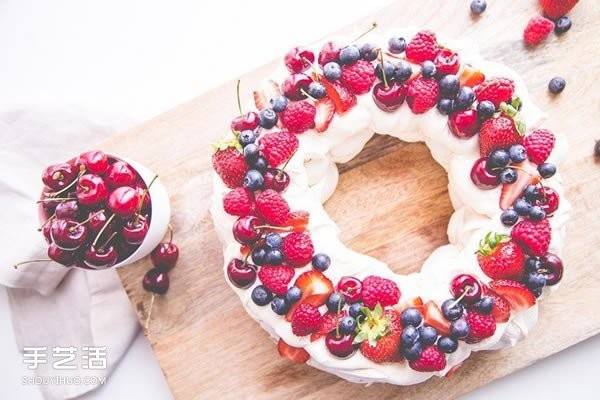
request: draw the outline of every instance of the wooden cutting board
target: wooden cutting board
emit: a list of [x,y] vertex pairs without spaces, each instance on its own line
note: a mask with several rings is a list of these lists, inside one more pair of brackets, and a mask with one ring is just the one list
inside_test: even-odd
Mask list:
[[[531,51],[522,44],[521,33],[529,18],[539,13],[536,0],[513,2],[491,2],[482,18],[471,18],[467,1],[400,1],[356,23],[365,27],[375,19],[384,30],[410,25],[427,27],[454,37],[468,36],[477,42],[486,58],[509,64],[525,77],[536,103],[550,114],[545,126],[568,135],[571,147],[569,161],[561,171],[574,209],[568,229],[565,278],[561,289],[541,305],[541,318],[531,337],[511,350],[474,354],[451,379],[433,379],[421,385],[406,387],[378,384],[368,387],[352,384],[304,365],[294,365],[280,358],[266,334],[244,311],[235,295],[227,286],[221,270],[222,256],[208,210],[211,192],[209,144],[227,132],[230,119],[236,113],[232,81],[130,130],[116,135],[103,143],[101,148],[136,159],[160,174],[171,195],[176,242],[183,253],[176,268],[171,274],[171,290],[156,302],[148,336],[176,399],[225,398],[387,398],[441,399],[452,398],[513,372],[600,332],[600,250],[600,214],[598,208],[600,193],[600,164],[592,157],[594,138],[600,139],[600,115],[599,111],[600,49],[597,40],[600,30],[600,1],[581,2],[571,14],[574,24],[571,31],[559,38],[553,34],[545,44]],[[447,193],[447,178],[423,144],[409,144],[377,136],[356,159],[340,168],[343,172],[337,192],[325,206],[342,230],[342,239],[354,249],[382,259],[400,273],[414,272],[434,248],[447,242],[446,226],[452,210]],[[141,287],[141,278],[151,264],[147,259],[118,272],[140,320],[145,319],[150,297]],[[242,76],[245,88],[255,87],[276,62]],[[554,98],[547,91],[548,80],[558,74],[567,79],[566,91]]]

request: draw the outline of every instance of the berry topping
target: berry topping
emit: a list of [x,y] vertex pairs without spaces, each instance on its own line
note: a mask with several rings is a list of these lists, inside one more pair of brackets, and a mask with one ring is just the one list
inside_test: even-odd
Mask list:
[[406,42],[404,38],[395,36],[388,40],[388,49],[390,53],[395,54],[400,54],[405,51],[406,47]]
[[364,60],[359,60],[353,64],[342,68],[341,83],[354,93],[358,95],[366,93],[370,90],[375,80],[375,69],[372,63]]
[[513,80],[506,78],[492,78],[475,87],[475,94],[478,102],[487,101],[491,101],[497,109],[502,102],[509,103],[511,98],[513,97],[515,86]]
[[486,286],[483,287],[484,298],[491,298],[493,301],[492,311],[492,315],[497,323],[503,323],[508,321],[510,317],[511,307],[509,303],[501,296]]
[[258,277],[266,288],[273,293],[281,295],[285,295],[287,291],[287,286],[293,277],[294,275],[294,270],[292,267],[284,266],[262,266],[258,272]]
[[343,276],[339,281],[337,286],[337,290],[344,295],[345,299],[348,303],[356,303],[362,299],[362,282],[358,279],[354,277],[350,276]]
[[322,272],[326,271],[329,267],[331,263],[330,257],[325,254],[321,253],[316,253],[312,258],[312,264],[315,269]]
[[319,53],[318,57],[318,61],[319,65],[323,66],[330,62],[335,62],[339,60],[339,56],[341,48],[337,43],[330,41],[324,44]]
[[270,303],[273,297],[272,293],[263,285],[257,285],[253,290],[251,294],[251,298],[256,305],[260,306],[264,306]]
[[445,318],[437,304],[432,301],[430,301],[424,304],[424,320],[426,325],[433,327],[442,335],[450,335],[450,322]]
[[315,128],[316,131],[320,133],[325,132],[329,126],[332,120],[335,113],[335,105],[333,101],[327,97],[316,102]]
[[295,101],[301,100],[306,98],[306,92],[312,80],[308,75],[299,73],[295,73],[288,76],[283,82],[281,86],[281,90],[283,94],[289,99]]
[[330,83],[326,81],[322,81],[322,82],[326,88],[327,96],[334,102],[335,110],[338,114],[343,114],[351,108],[356,105],[357,100],[356,96],[343,86],[337,83]]
[[279,339],[277,346],[278,353],[283,357],[287,358],[294,363],[301,364],[305,363],[311,358],[308,352],[302,348],[293,347],[289,345],[281,339]]
[[503,114],[496,118],[491,118],[484,121],[483,122],[480,129],[480,153],[482,157],[487,157],[493,150],[500,149],[505,149],[515,144],[520,144],[523,142],[523,138],[515,125],[515,121],[507,115]]
[[541,16],[533,16],[529,21],[524,31],[523,35],[523,39],[526,44],[533,46],[537,45],[547,38],[554,29],[554,23],[550,20]]
[[561,35],[571,29],[572,23],[569,17],[567,16],[562,16],[555,21],[555,33],[559,35]]
[[418,63],[428,60],[434,60],[438,50],[436,35],[430,31],[424,30],[417,33],[408,44],[405,51],[407,58],[412,61]]
[[399,316],[397,312],[393,310],[383,310],[382,305],[377,305],[374,310],[364,309],[365,317],[358,320],[357,335],[353,342],[360,345],[361,352],[365,357],[374,362],[379,363],[394,361],[398,356],[398,349],[402,329],[399,323]]
[[373,309],[378,304],[384,307],[394,305],[399,301],[401,294],[400,290],[394,281],[384,278],[372,275],[365,278],[362,282],[362,296],[364,305],[369,308]]
[[472,304],[479,300],[482,292],[481,285],[477,279],[474,276],[466,274],[461,274],[454,277],[450,285],[450,291],[455,299],[460,299],[468,304]]
[[459,70],[460,66],[460,58],[458,54],[448,49],[440,49],[437,53],[433,62],[436,70],[434,74],[437,73],[438,76],[442,76],[450,74],[457,74]]
[[512,228],[511,235],[514,241],[516,241],[526,253],[536,256],[543,256],[548,250],[551,239],[551,228],[547,219],[543,220],[538,222],[527,220],[523,220],[518,223]]
[[343,47],[340,51],[339,56],[339,60],[342,65],[350,65],[356,63],[360,58],[360,49],[355,45],[350,45]]
[[520,247],[506,235],[489,232],[480,243],[477,253],[477,260],[483,272],[492,279],[510,279],[519,280],[523,277],[525,259],[524,255]]
[[436,345],[431,345],[424,348],[419,357],[415,360],[409,362],[409,366],[413,369],[420,372],[430,372],[439,371],[443,370],[446,366],[446,360],[445,356]]
[[466,318],[469,328],[469,333],[466,341],[470,343],[475,343],[494,335],[496,328],[496,321],[492,315],[481,313],[472,309],[467,311]]
[[252,192],[245,188],[240,187],[232,190],[224,196],[223,201],[223,207],[226,213],[236,216],[243,216],[250,215],[253,211],[253,197]]
[[437,81],[432,78],[426,78],[420,77],[409,82],[407,92],[406,100],[412,112],[416,114],[420,114],[424,113],[435,106],[437,103],[439,95],[439,86]]
[[292,331],[296,336],[306,336],[318,331],[322,325],[323,319],[317,308],[313,305],[301,303],[295,309],[292,315],[291,325]]
[[497,280],[490,282],[490,289],[508,302],[514,311],[519,311],[532,307],[536,302],[535,297],[531,291],[521,283],[511,280]]
[[281,114],[281,120],[283,124],[290,132],[299,134],[304,132],[309,129],[313,128],[315,125],[316,108],[310,103],[306,101],[300,101],[296,102],[291,102]]
[[293,232],[284,237],[281,249],[287,263],[292,266],[297,267],[302,267],[309,263],[313,257],[314,249],[311,237],[303,233]]
[[221,178],[226,186],[230,188],[234,188],[242,186],[246,173],[249,169],[243,155],[237,148],[226,145],[224,145],[215,152],[212,157],[212,163],[215,170]]
[[288,161],[298,148],[298,138],[293,134],[286,131],[281,131],[279,132],[272,132],[261,135],[259,145],[259,149],[267,160],[270,166],[276,167]]
[[239,259],[234,259],[229,262],[227,269],[227,275],[231,283],[237,287],[242,289],[247,288],[254,284],[256,277],[256,266],[246,263]]
[[256,195],[256,205],[257,209],[267,222],[279,226],[284,226],[288,220],[290,211],[288,203],[281,195],[281,194],[272,189],[268,189]]

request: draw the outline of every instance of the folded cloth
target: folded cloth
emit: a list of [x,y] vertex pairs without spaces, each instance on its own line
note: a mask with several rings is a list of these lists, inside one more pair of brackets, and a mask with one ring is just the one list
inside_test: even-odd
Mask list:
[[[0,230],[0,241],[6,244],[0,254],[0,285],[7,285],[13,325],[18,348],[21,352],[26,347],[47,347],[47,363],[39,364],[34,371],[37,376],[46,377],[72,376],[81,378],[80,384],[42,385],[42,391],[46,399],[70,399],[97,388],[83,378],[87,376],[103,377],[109,375],[129,346],[139,328],[137,318],[114,270],[92,271],[66,268],[54,262],[42,262],[22,265],[16,270],[11,266],[18,262],[46,258],[47,245],[38,229],[40,224],[36,202],[42,189],[41,172],[45,166],[64,161],[86,150],[102,139],[129,124],[125,119],[71,107],[55,108],[28,107],[24,108],[0,109],[0,196],[0,214],[4,229]],[[53,368],[53,347],[75,347],[77,359],[69,364],[78,366],[73,370],[58,370]],[[106,368],[90,369],[85,358],[91,350],[106,347]]]

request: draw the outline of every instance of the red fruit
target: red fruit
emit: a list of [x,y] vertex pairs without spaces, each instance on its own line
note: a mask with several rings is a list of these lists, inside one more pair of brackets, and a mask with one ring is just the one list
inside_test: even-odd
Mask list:
[[227,275],[231,283],[236,287],[244,289],[249,287],[253,285],[256,280],[257,273],[256,272],[256,266],[247,263],[239,259],[232,259],[227,266]]
[[339,314],[337,313],[326,313],[323,317],[322,323],[320,329],[316,332],[312,334],[310,338],[311,342],[317,340],[322,337],[326,336],[329,333],[337,328],[340,319],[347,315],[346,310],[342,310]]
[[275,167],[289,160],[292,155],[296,152],[299,143],[297,136],[287,131],[279,131],[264,134],[260,136],[259,143],[259,148],[268,161],[270,166]]
[[257,210],[264,218],[269,223],[278,226],[284,226],[288,220],[290,211],[288,203],[281,195],[281,194],[272,189],[268,189],[256,195],[255,201]]
[[469,326],[469,334],[466,340],[469,343],[476,343],[489,337],[493,336],[496,330],[496,322],[494,316],[490,314],[482,314],[472,309],[467,311],[466,316],[466,320]]
[[483,157],[476,161],[472,168],[470,175],[471,179],[475,185],[479,188],[483,190],[489,190],[493,189],[499,185],[500,183],[499,175],[493,173],[488,170],[487,165],[487,158]]
[[47,254],[50,259],[66,267],[69,267],[75,264],[78,258],[78,252],[74,251],[63,250],[54,243],[50,243],[47,250]]
[[284,58],[284,62],[288,70],[293,73],[297,73],[302,72],[309,68],[311,63],[313,63],[315,59],[314,53],[308,49],[301,47],[295,47],[286,53]]
[[324,98],[317,101],[316,104],[315,130],[320,133],[326,131],[330,123],[333,118],[335,111],[335,104],[330,98]]
[[281,248],[281,250],[287,263],[295,267],[302,267],[308,264],[311,260],[314,254],[314,249],[311,237],[303,233],[292,232],[283,238],[283,242]]
[[485,120],[482,124],[480,130],[480,154],[482,157],[486,157],[494,150],[507,148],[515,144],[520,144],[523,142],[523,138],[516,128],[514,120],[503,114],[498,117]]
[[287,358],[291,361],[298,364],[302,364],[307,362],[310,358],[309,353],[305,349],[291,346],[289,345],[280,338],[277,345],[277,349],[280,355],[281,356]]
[[225,185],[230,188],[234,188],[242,186],[245,175],[249,168],[241,152],[234,147],[225,147],[227,148],[217,150],[212,157],[212,161],[213,167],[222,180]]
[[425,313],[425,307],[423,303],[423,301],[421,297],[415,297],[393,307],[398,313],[400,313],[407,308],[416,308],[423,316]]
[[320,81],[326,88],[327,96],[334,102],[335,110],[339,115],[344,113],[356,105],[357,100],[356,96],[343,86],[338,83],[332,83],[328,81],[324,79]]
[[286,225],[292,227],[294,232],[304,232],[308,226],[310,215],[307,211],[301,210],[297,210],[292,212],[288,216],[288,220]]
[[76,195],[77,199],[81,205],[92,207],[104,202],[108,195],[108,188],[104,180],[100,176],[91,174],[85,174],[80,176],[76,187]]
[[179,255],[179,249],[174,243],[170,242],[163,242],[156,246],[156,248],[152,251],[151,256],[151,260],[153,265],[160,270],[166,271],[170,271],[175,265],[178,259]]
[[317,307],[309,304],[301,303],[295,309],[292,315],[291,325],[292,331],[296,336],[306,336],[318,331],[322,324],[323,319]]
[[446,359],[444,353],[441,352],[436,345],[430,345],[424,348],[420,356],[415,360],[409,362],[409,366],[414,370],[421,372],[430,372],[439,371],[443,370],[446,366]]
[[283,124],[290,132],[298,134],[314,127],[315,125],[316,108],[310,103],[306,101],[300,101],[296,102],[290,102],[281,114],[281,120]]
[[[140,215],[125,222],[122,227],[121,232],[121,236],[125,242],[129,245],[140,245],[144,240],[149,230],[149,223],[145,216]],[[102,250],[100,249],[94,249],[97,250]]]
[[517,165],[518,169],[516,171],[518,176],[516,181],[511,184],[503,184],[500,200],[500,207],[503,211],[512,206],[516,199],[520,197],[527,186],[531,184],[537,184],[541,179],[536,166],[527,160]]
[[103,152],[98,150],[85,152],[79,155],[75,163],[79,168],[84,167],[86,172],[90,174],[103,174],[107,169],[109,165],[107,155]]
[[356,303],[362,299],[362,282],[357,278],[350,276],[343,276],[339,281],[337,286],[337,290],[344,295],[346,302],[351,303]]
[[288,284],[294,276],[294,269],[287,266],[262,266],[258,273],[258,277],[265,287],[275,294],[283,295],[287,292]]
[[355,339],[355,343],[360,343],[360,349],[362,354],[371,361],[379,363],[395,361],[399,358],[399,351],[400,339],[402,330],[400,322],[400,315],[394,310],[387,310],[384,312],[382,306],[378,306],[373,310],[368,310],[363,320],[361,320],[357,329],[357,335]]
[[556,19],[566,14],[577,4],[579,0],[540,0],[540,4],[544,11],[544,12],[549,18]]
[[45,185],[51,189],[57,191],[62,189],[71,183],[77,176],[77,172],[75,168],[71,164],[67,163],[62,163],[49,166],[43,171],[42,176],[42,180]]
[[476,110],[472,109],[468,109],[454,113],[448,119],[448,125],[451,132],[457,137],[462,139],[466,139],[472,137],[478,132],[480,124],[479,123],[479,119]]
[[113,213],[122,218],[130,218],[134,216],[137,210],[139,203],[139,195],[134,188],[127,186],[123,186],[114,190],[109,194],[107,202],[108,207]]
[[438,76],[442,76],[450,74],[454,75],[458,73],[460,66],[460,59],[459,55],[455,52],[449,49],[444,48],[438,51],[433,62],[434,62]]
[[520,247],[506,235],[489,232],[486,236],[480,243],[477,253],[477,260],[483,272],[492,279],[506,279],[521,280],[524,272],[525,257]]
[[544,256],[540,257],[540,261],[542,265],[543,272],[546,278],[546,285],[551,286],[556,285],[562,278],[564,267],[561,259],[556,255],[552,253],[548,252]]
[[327,348],[331,354],[339,358],[346,358],[354,354],[356,347],[354,343],[354,335],[350,334],[344,335],[340,334],[339,336],[336,331],[332,331],[326,336],[325,343]]
[[375,85],[373,91],[373,99],[376,105],[382,110],[386,112],[391,112],[399,108],[405,100],[407,89],[407,85],[393,81],[386,87],[384,83],[381,82]]
[[493,299],[494,305],[493,303],[492,315],[497,323],[503,323],[508,321],[510,317],[511,308],[509,303],[503,297],[499,295],[488,287],[483,285],[483,292],[484,296],[490,297]]
[[450,292],[455,299],[462,298],[463,303],[472,304],[479,300],[482,294],[482,286],[475,276],[468,274],[459,274],[453,278],[450,284]]
[[439,87],[438,83],[435,79],[420,77],[409,82],[407,92],[406,100],[412,112],[416,114],[424,113],[435,106],[437,103],[439,95]]
[[514,93],[515,86],[513,80],[506,78],[492,78],[475,87],[474,91],[478,102],[487,101],[491,101],[497,109],[502,102],[509,103]]
[[143,278],[143,287],[146,291],[162,295],[168,291],[170,285],[170,281],[168,273],[156,268],[154,268],[147,271]]
[[263,232],[258,226],[264,223],[258,218],[254,216],[245,216],[237,219],[232,228],[232,232],[235,240],[242,244],[252,244],[259,240]]
[[245,188],[240,187],[232,190],[224,196],[223,201],[223,207],[226,213],[236,216],[246,216],[252,213],[254,208],[253,203],[253,197],[252,192]]
[[306,98],[306,96],[303,92],[307,92],[309,84],[313,81],[307,74],[296,73],[289,76],[284,80],[281,86],[282,93],[289,99],[293,101],[298,101]]
[[341,83],[356,95],[360,95],[368,92],[375,81],[375,68],[372,63],[365,60],[359,60],[351,65],[347,65],[342,67]]
[[372,309],[379,303],[382,307],[391,306],[397,304],[401,296],[400,290],[395,282],[391,280],[377,276],[371,275],[365,278],[362,283],[362,296],[364,305]]
[[132,186],[135,182],[137,177],[135,172],[131,166],[127,163],[122,161],[117,161],[108,166],[105,176],[105,181],[111,188],[115,188],[123,186]]
[[554,29],[554,22],[548,19],[541,16],[533,16],[529,21],[524,31],[523,35],[523,39],[526,44],[533,46],[537,45],[547,38]]
[[296,303],[292,307],[286,316],[286,320],[291,321],[292,316],[295,309],[299,304],[304,303],[318,307],[326,303],[327,300],[334,290],[332,282],[324,275],[320,272],[315,270],[311,270],[303,273],[296,279],[294,285],[300,288],[302,293],[302,298]]
[[337,43],[330,41],[324,44],[319,53],[318,57],[318,61],[319,65],[323,66],[329,62],[337,62],[339,58],[339,55],[341,48]]
[[544,219],[538,222],[527,220],[522,220],[513,227],[511,232],[511,236],[521,247],[528,254],[540,257],[544,255],[548,250],[551,239],[551,229],[550,224],[547,219]]
[[428,301],[424,306],[424,321],[426,325],[433,327],[437,330],[439,334],[444,335],[451,335],[450,323],[443,315],[439,307],[436,303],[432,301]]
[[259,124],[260,119],[258,113],[254,112],[249,112],[241,116],[235,117],[232,121],[230,125],[232,132],[241,132],[245,130],[253,130],[257,128]]
[[539,189],[539,199],[535,201],[535,204],[541,207],[546,213],[546,215],[550,215],[554,213],[558,209],[559,205],[559,195],[554,189],[544,186]]
[[490,287],[493,291],[506,300],[514,311],[520,311],[532,307],[536,302],[534,294],[526,287],[521,283],[511,280],[496,280],[491,282],[490,283]]
[[524,138],[523,145],[526,148],[529,159],[536,164],[540,164],[545,162],[554,148],[555,140],[554,134],[548,130],[544,129],[536,129]]
[[459,76],[460,86],[467,86],[473,88],[485,81],[485,76],[480,70],[476,69],[469,65],[465,65]]
[[418,63],[428,60],[434,60],[438,50],[436,35],[430,31],[424,30],[417,33],[407,45],[405,52],[407,58],[412,61]]
[[280,193],[284,191],[288,186],[290,182],[290,178],[288,174],[282,170],[273,168],[267,168],[264,174],[264,189],[272,189]]

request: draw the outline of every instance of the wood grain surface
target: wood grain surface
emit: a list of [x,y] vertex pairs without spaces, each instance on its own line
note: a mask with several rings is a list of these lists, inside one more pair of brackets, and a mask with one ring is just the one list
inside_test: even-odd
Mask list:
[[[600,332],[600,250],[600,214],[598,208],[600,193],[600,166],[592,157],[594,138],[600,138],[600,98],[598,87],[600,76],[600,1],[582,1],[570,14],[574,22],[571,31],[561,37],[553,35],[534,51],[523,46],[520,33],[530,17],[539,13],[536,0],[513,2],[491,2],[481,19],[469,16],[468,1],[423,1],[400,1],[356,23],[366,26],[375,19],[384,30],[406,25],[426,27],[454,37],[468,36],[477,42],[486,58],[508,64],[526,78],[535,103],[550,114],[545,126],[568,135],[571,149],[569,161],[562,171],[569,198],[574,206],[565,254],[566,272],[562,288],[541,305],[541,318],[531,337],[509,350],[474,354],[451,379],[435,379],[409,388],[378,384],[368,387],[352,384],[304,365],[293,365],[277,356],[275,345],[241,307],[236,295],[228,288],[222,273],[222,256],[208,210],[211,192],[209,143],[225,134],[235,110],[233,83],[227,83],[133,129],[116,135],[101,144],[102,148],[133,158],[159,173],[170,192],[176,240],[181,249],[181,259],[171,275],[171,291],[156,301],[148,336],[173,393],[177,400],[213,398],[367,398],[450,399],[559,351]],[[448,198],[446,177],[423,144],[408,144],[379,136],[351,163],[343,166],[338,190],[325,206],[343,232],[342,238],[350,247],[382,259],[400,273],[413,272],[435,247],[447,242],[446,227],[452,209]],[[150,265],[148,259],[118,271],[122,282],[141,320],[145,319],[150,296],[141,288],[141,278]],[[547,91],[548,80],[557,74],[566,77],[567,87],[561,95],[553,98]],[[275,63],[242,76],[246,88],[255,87]]]

